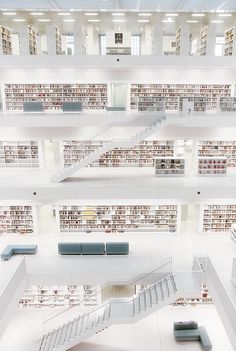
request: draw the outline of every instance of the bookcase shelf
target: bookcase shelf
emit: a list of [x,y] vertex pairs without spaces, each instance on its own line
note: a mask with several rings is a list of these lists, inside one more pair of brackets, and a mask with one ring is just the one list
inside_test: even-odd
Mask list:
[[[134,148],[121,149],[117,148],[108,152],[103,155],[96,161],[91,164],[90,167],[154,167],[154,159],[159,156],[163,157],[174,156],[174,141],[145,140],[133,147]],[[64,162],[64,167],[68,167],[77,162],[86,156],[100,147],[102,147],[108,141],[88,141],[64,140],[61,145]]]
[[176,38],[175,40],[176,44],[175,51],[175,55],[180,55],[180,43],[181,31],[181,27],[178,27],[177,31],[176,32]]
[[227,174],[227,159],[224,157],[217,157],[219,158],[214,157],[210,157],[210,158],[205,157],[201,158],[202,157],[198,158],[198,175],[205,176],[222,176]]
[[33,210],[32,206],[28,206],[21,205],[23,206],[16,205],[18,206],[0,206],[0,233],[9,234],[32,234],[34,231],[34,225]]
[[5,84],[5,102],[7,111],[23,112],[23,102],[32,101],[42,102],[45,111],[62,111],[62,102],[74,102],[81,101],[85,110],[95,110],[106,109],[107,103],[107,84]]
[[184,100],[186,100],[190,102],[193,102],[193,112],[205,112],[206,110],[206,97],[190,97],[184,96],[186,97],[180,97],[179,100],[179,111],[183,111],[183,106]]
[[235,27],[232,27],[225,31],[225,38],[224,51],[224,55],[227,56],[231,56],[233,55],[234,45]]
[[203,224],[202,231],[205,232],[230,232],[231,228],[231,225],[236,222],[236,205],[204,205],[203,208]]
[[218,100],[220,96],[225,97],[230,97],[232,85],[210,84],[145,84],[131,84],[130,95],[130,108],[133,110],[138,110],[138,102],[140,98],[153,97],[161,97],[165,98],[166,110],[170,110],[177,111],[179,108],[179,98],[187,96],[188,97],[200,97],[206,99],[206,110],[217,110],[218,106]]
[[152,96],[147,96],[145,97],[139,97],[138,102],[138,111],[165,111],[166,108],[165,99],[164,97]]
[[39,155],[39,149],[37,141],[0,141],[0,167],[7,168],[37,168],[40,166]]
[[70,307],[78,305],[81,307],[91,307],[99,305],[101,302],[101,293],[99,294],[101,287],[96,285],[78,285],[67,285],[59,286],[55,285],[51,286],[43,285],[34,285],[27,288],[23,296],[20,300],[18,306],[20,308],[51,308],[63,306],[66,307]]
[[201,28],[200,35],[200,55],[206,55],[207,48],[208,32],[208,26],[204,26]]
[[220,97],[219,102],[219,107],[221,112],[236,112],[236,97]]
[[227,168],[233,167],[232,168],[236,167],[236,141],[199,141],[198,148],[198,156],[202,158],[207,157],[207,158],[218,157],[225,157],[227,160]]
[[57,55],[61,55],[62,53],[62,42],[61,33],[60,29],[56,26],[55,27],[55,35],[56,49],[56,53]]
[[178,205],[111,205],[67,206],[58,206],[59,218],[60,232],[64,233],[77,232],[103,232],[107,233],[128,232],[177,232]]
[[2,53],[4,55],[12,55],[12,42],[11,31],[7,28],[3,26],[0,26],[1,35],[1,39]]
[[31,26],[28,26],[28,31],[29,47],[29,51],[30,55],[37,55],[37,34],[36,30]]
[[185,174],[185,159],[183,158],[172,157],[162,158],[161,157],[155,159],[155,175],[159,177],[178,176],[184,176]]

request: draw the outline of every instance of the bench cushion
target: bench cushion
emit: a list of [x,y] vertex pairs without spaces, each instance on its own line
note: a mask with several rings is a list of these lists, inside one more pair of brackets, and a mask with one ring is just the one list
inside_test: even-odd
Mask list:
[[206,330],[204,326],[199,326],[198,331],[199,329],[200,340],[202,347],[204,351],[208,351],[212,349],[212,345],[210,339]]
[[77,243],[73,242],[69,243],[70,242],[67,242],[63,243],[58,243],[58,250],[59,254],[64,255],[80,255],[81,253],[81,243]]
[[105,253],[105,244],[101,242],[96,242],[98,243],[81,243],[81,249],[82,255],[104,255]]
[[187,329],[185,330],[174,330],[174,335],[176,340],[179,341],[195,341],[200,339],[199,333],[198,329]]
[[173,324],[174,330],[180,330],[193,329],[197,329],[198,327],[198,323],[195,321],[183,321],[179,322],[174,322],[174,326]]
[[9,245],[5,247],[1,254],[1,259],[4,260],[8,260],[10,259],[12,255],[19,254],[35,254],[37,251],[37,245]]
[[107,242],[106,245],[106,251],[107,255],[128,255],[129,251],[129,243],[127,242]]

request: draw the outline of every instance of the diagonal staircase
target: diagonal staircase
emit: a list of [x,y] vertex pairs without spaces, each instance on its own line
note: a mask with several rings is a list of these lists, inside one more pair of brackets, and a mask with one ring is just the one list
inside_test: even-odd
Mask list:
[[108,142],[89,154],[77,162],[68,167],[60,169],[57,173],[52,176],[51,181],[53,183],[58,183],[69,177],[76,172],[87,166],[93,162],[99,159],[105,153],[116,148],[131,148],[145,139],[152,135],[161,124],[166,120],[166,116],[159,116],[156,121],[151,122],[149,125],[144,127],[141,131],[137,133],[129,139],[114,140]]
[[[186,287],[182,285],[177,275],[169,274],[168,276],[149,286],[131,298],[111,298],[95,309],[63,324],[43,336],[38,345],[38,351],[65,351],[83,341],[89,337],[101,332],[113,324],[133,323],[141,319],[177,299],[178,297],[183,296],[183,291]],[[200,292],[200,287],[199,282],[191,278],[191,284],[196,286],[191,286],[191,289]]]

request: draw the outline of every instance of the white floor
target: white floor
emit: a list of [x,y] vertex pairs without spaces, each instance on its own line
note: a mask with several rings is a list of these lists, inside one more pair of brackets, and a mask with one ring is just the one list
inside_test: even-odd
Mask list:
[[[175,342],[172,329],[174,321],[187,320],[196,320],[199,324],[205,326],[213,345],[213,351],[233,351],[233,350],[228,340],[223,326],[213,305],[195,306],[188,306],[184,307],[180,306],[174,307],[168,306],[138,322],[131,325],[115,325],[96,335],[70,350],[73,351],[133,351],[182,351],[200,351],[201,348],[198,342]],[[38,336],[41,325],[42,311],[18,311],[7,327],[3,336],[0,341],[0,350],[9,351],[36,351],[35,342]]]

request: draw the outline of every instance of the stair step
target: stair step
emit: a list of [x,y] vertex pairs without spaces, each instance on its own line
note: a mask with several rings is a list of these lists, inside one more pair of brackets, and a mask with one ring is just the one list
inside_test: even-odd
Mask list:
[[62,332],[62,328],[58,328],[57,331],[56,336],[53,347],[53,350],[56,350],[59,345],[60,340]]
[[150,288],[152,299],[152,303],[154,304],[158,304],[158,295],[155,285],[152,285]]
[[146,302],[146,298],[145,293],[146,292],[142,291],[139,293],[140,303],[140,310],[142,311],[146,311],[146,306],[147,308]]
[[48,351],[50,350],[49,346],[50,348],[50,344],[53,333],[51,333],[47,335],[44,344],[43,342],[43,346],[40,351]]
[[73,325],[74,321],[72,321],[68,323],[67,332],[66,330],[65,340],[68,341],[71,339],[71,334],[73,327]]
[[145,294],[146,302],[146,306],[150,308],[152,307],[152,303],[151,292],[149,288],[147,288],[144,290]]
[[48,345],[48,350],[53,350],[55,341],[56,339],[57,334],[57,330],[55,330],[52,334],[52,336],[50,340],[49,347]]
[[164,296],[164,298],[169,298],[170,296],[170,290],[168,284],[168,279],[163,279],[162,281],[162,285]]
[[74,319],[74,320],[71,333],[71,339],[73,339],[75,337],[79,321],[79,318],[78,318]]
[[44,351],[45,350],[45,346],[47,342],[48,335],[44,335],[44,336],[41,342],[40,346],[39,351]]
[[59,343],[59,345],[63,345],[65,341],[65,337],[68,325],[66,323],[63,328],[62,326],[62,332],[60,336]]

